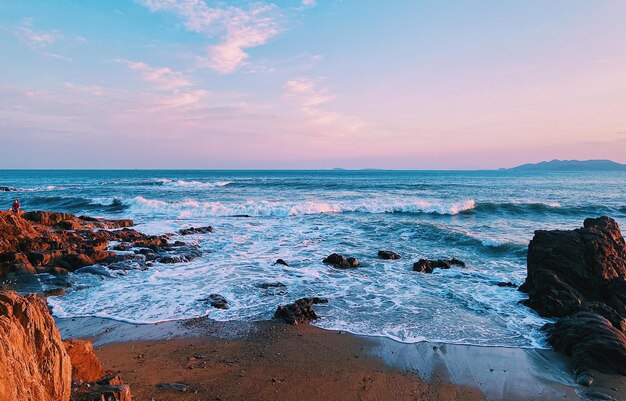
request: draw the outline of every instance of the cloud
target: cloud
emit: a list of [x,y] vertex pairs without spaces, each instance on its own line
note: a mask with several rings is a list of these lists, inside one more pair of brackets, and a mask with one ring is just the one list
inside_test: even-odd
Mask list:
[[105,89],[103,87],[96,85],[86,85],[88,86],[77,85],[72,83],[66,82],[63,86],[68,90],[74,92],[82,93],[86,93],[95,96],[101,96],[105,93]]
[[202,65],[224,74],[232,73],[245,63],[249,56],[246,50],[266,43],[280,32],[276,5],[257,3],[246,9],[234,6],[210,7],[205,1],[199,0],[138,0],[152,11],[165,11],[172,12],[183,18],[186,29],[192,32],[201,33],[210,39],[219,38],[219,43],[207,47],[207,55],[200,59]]
[[127,65],[129,69],[139,73],[141,80],[154,84],[158,88],[165,91],[176,90],[187,87],[192,86],[192,82],[183,74],[177,71],[174,71],[168,67],[153,67],[143,62],[138,62],[121,59],[117,61]]
[[302,0],[301,5],[307,7],[312,7],[316,5],[316,0]]
[[33,20],[29,18],[22,20],[22,24],[13,31],[14,36],[31,48],[36,49],[42,49],[55,43],[61,36],[59,32],[55,30],[47,31],[39,30],[35,30],[33,26]]
[[303,106],[310,107],[320,105],[330,101],[335,97],[327,93],[328,89],[317,89],[314,80],[307,78],[288,80],[285,85],[288,96],[298,98],[303,105]]
[[315,125],[331,129],[334,134],[342,135],[348,133],[354,133],[359,131],[367,125],[359,118],[345,115],[341,113],[327,110],[319,107],[333,100],[335,96],[329,93],[329,90],[325,88],[318,88],[316,82],[310,78],[300,78],[289,80],[285,84],[285,95],[289,100],[294,101],[298,104],[299,111],[304,115],[309,122]]

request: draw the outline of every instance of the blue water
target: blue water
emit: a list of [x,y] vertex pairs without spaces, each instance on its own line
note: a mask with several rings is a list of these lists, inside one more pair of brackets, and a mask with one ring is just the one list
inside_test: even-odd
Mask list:
[[[50,298],[55,315],[62,317],[99,316],[135,322],[151,322],[208,315],[215,320],[257,320],[271,318],[276,306],[304,296],[329,297],[329,305],[316,307],[321,317],[317,326],[370,335],[381,335],[408,342],[427,340],[469,344],[533,347],[546,345],[539,329],[546,321],[518,303],[524,296],[515,289],[496,286],[501,280],[521,284],[525,277],[525,252],[535,229],[578,228],[587,216],[610,215],[626,228],[626,173],[519,173],[503,171],[458,172],[404,171],[0,171],[0,185],[16,187],[20,192],[0,193],[0,203],[8,208],[13,198],[19,196],[24,209],[43,209],[115,218],[133,218],[142,232],[160,234],[190,226],[213,225],[215,233],[184,238],[200,245],[205,256],[185,264],[161,265],[112,278],[82,274],[72,274],[73,289],[64,297]],[[412,264],[420,258],[458,258],[466,261],[467,267],[422,274],[411,271]],[[363,267],[356,270],[337,270],[320,263],[332,251],[358,258]],[[232,303],[228,311],[209,309],[199,299],[211,293],[220,293]],[[383,248],[401,253],[401,261],[381,261],[375,255]],[[261,290],[257,284],[277,281],[287,285],[285,292]],[[289,261],[290,267],[271,265],[278,257]]]

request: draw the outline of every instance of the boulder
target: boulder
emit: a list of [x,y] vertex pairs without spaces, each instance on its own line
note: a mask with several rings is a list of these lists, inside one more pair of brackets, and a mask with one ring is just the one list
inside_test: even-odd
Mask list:
[[282,259],[278,259],[273,263],[273,267],[274,266],[278,264],[278,265],[282,265],[288,267],[289,267],[289,264],[285,261]]
[[378,256],[380,259],[387,260],[394,260],[402,258],[400,256],[400,255],[395,252],[391,251],[387,251],[381,250],[382,251],[378,251]]
[[213,227],[209,226],[205,226],[207,227],[192,227],[184,229],[179,230],[178,233],[183,236],[187,235],[200,234],[205,234],[212,233],[213,231]]
[[578,383],[589,386],[593,380],[592,369],[607,373],[626,375],[626,244],[617,223],[608,217],[585,219],[582,229],[568,230],[536,231],[528,249],[527,268],[527,278],[519,290],[528,293],[529,298],[522,302],[543,316],[561,318],[554,324],[545,325],[550,344],[557,350],[572,357]]
[[111,375],[100,379],[95,382],[79,384],[72,389],[72,401],[132,401],[130,389],[128,385],[122,383],[121,379],[116,375]]
[[615,374],[626,375],[626,337],[623,332],[617,329],[605,318],[595,313],[585,312],[579,312],[569,317],[561,318],[554,324],[548,324],[545,328],[548,333],[548,341],[555,350],[571,356],[578,384],[591,385],[593,378],[592,369],[609,374]]
[[432,273],[435,268],[448,269],[455,265],[465,267],[465,263],[455,258],[447,260],[437,260],[421,259],[413,265],[413,271],[425,273]]
[[72,379],[81,381],[82,382],[91,382],[96,381],[103,377],[104,371],[101,363],[93,351],[93,346],[90,341],[75,339],[63,341],[66,350],[70,358],[72,367]]
[[71,375],[71,363],[57,329],[44,300],[34,295],[23,297],[12,291],[1,291],[0,296],[0,366],[2,367],[0,375],[0,400],[68,401],[70,397]]
[[355,268],[359,266],[359,263],[356,258],[350,257],[346,258],[339,254],[334,253],[323,259],[323,263],[331,265],[336,268]]
[[213,307],[219,309],[229,309],[228,302],[222,295],[218,294],[210,294],[208,297],[200,300],[202,302],[208,303],[209,304]]
[[304,298],[296,300],[294,303],[286,305],[279,306],[274,314],[274,318],[281,320],[289,324],[295,325],[302,324],[306,324],[311,321],[319,318],[313,309],[313,304],[324,304],[328,303],[328,299],[314,297],[312,298]]
[[579,311],[592,311],[605,317],[617,328],[623,328],[626,324],[624,320],[626,316],[626,244],[617,223],[609,217],[585,219],[583,228],[571,230],[536,231],[534,237],[528,246],[527,269],[527,278],[519,290],[528,293],[529,299],[524,303],[545,317],[562,317],[571,315]]

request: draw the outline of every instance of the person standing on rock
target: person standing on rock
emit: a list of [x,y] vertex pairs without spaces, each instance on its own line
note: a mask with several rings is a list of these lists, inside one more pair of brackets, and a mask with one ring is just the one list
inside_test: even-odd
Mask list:
[[20,203],[18,199],[15,199],[10,210],[14,213],[19,214],[20,210]]

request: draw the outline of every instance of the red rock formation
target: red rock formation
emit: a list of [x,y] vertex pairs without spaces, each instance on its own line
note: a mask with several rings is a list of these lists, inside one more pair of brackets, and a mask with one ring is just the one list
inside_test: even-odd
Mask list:
[[43,299],[31,295],[23,297],[12,291],[1,291],[0,299],[0,400],[39,401],[68,401],[70,397],[71,375],[71,364],[60,337],[59,333]]
[[72,379],[81,381],[82,382],[93,382],[98,380],[104,376],[104,371],[101,363],[93,351],[93,344],[89,341],[74,339],[64,341],[64,346],[70,358],[72,367]]
[[[10,273],[37,273],[55,271],[61,268],[70,271],[97,263],[112,263],[116,261],[114,253],[107,250],[110,240],[130,243],[134,246],[150,248],[156,251],[168,245],[166,236],[149,236],[125,227],[133,224],[131,220],[107,220],[61,213],[36,211],[17,214],[0,211],[0,278]],[[119,228],[123,230],[106,231]]]

